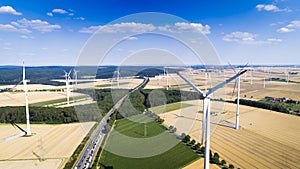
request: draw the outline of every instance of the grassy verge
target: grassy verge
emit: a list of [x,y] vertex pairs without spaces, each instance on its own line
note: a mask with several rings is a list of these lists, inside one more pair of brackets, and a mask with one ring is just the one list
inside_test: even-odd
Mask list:
[[151,110],[149,111],[151,111],[156,114],[159,114],[168,112],[176,110],[183,108],[189,107],[194,105],[185,103],[178,102],[170,104],[154,107],[149,109]]

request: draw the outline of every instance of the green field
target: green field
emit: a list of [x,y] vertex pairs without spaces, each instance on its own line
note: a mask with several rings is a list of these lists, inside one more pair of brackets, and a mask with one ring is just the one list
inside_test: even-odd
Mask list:
[[189,107],[194,105],[185,103],[178,102],[170,104],[168,104],[164,105],[151,108],[150,107],[150,111],[151,111],[156,114],[159,114],[172,111],[177,110],[179,109]]
[[[164,126],[160,125],[159,125],[154,121],[148,117],[144,115],[137,115],[129,118],[131,119],[124,119],[116,121],[115,126],[115,130],[127,136],[137,138],[142,138],[155,136],[161,133],[165,132],[166,128]],[[146,126],[147,130],[147,135],[145,136],[144,130]]]
[[[168,150],[157,155],[149,157],[143,158],[132,158],[120,156],[104,150],[102,155],[100,159],[100,164],[99,164],[102,168],[111,167],[115,169],[172,169],[181,168],[186,165],[200,158],[192,149],[181,142],[177,140],[175,135],[168,133],[164,127],[154,122],[148,122],[147,127],[147,137],[152,137],[157,135],[161,133],[166,133],[172,141],[168,142],[155,142],[153,148],[150,149],[150,151],[154,151],[170,144],[177,143]],[[122,119],[117,122],[114,129],[123,134],[131,137],[138,138],[144,137],[144,123],[139,123],[133,122],[127,119]],[[130,147],[129,151],[133,148],[139,149],[138,146],[136,148],[134,144],[125,140],[119,139],[114,140],[115,136],[112,132],[107,141],[106,148],[114,145],[118,148]],[[147,120],[147,117],[143,117],[139,116],[138,120]],[[144,146],[147,147],[147,145]]]
[[[66,98],[61,98],[63,99],[59,99],[47,101],[35,103],[34,103],[29,106],[41,107],[54,104],[63,103],[67,101]],[[70,100],[68,101],[73,102],[75,99],[75,101],[79,99],[87,98],[87,96],[85,95],[80,95],[82,96],[70,97]]]

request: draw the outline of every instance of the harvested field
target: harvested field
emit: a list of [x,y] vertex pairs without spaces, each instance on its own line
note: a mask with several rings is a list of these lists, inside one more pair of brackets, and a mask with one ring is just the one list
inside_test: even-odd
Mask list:
[[[39,166],[41,167],[46,166],[53,167],[60,166],[66,159],[70,157],[79,144],[85,136],[88,130],[93,126],[94,122],[90,122],[81,124],[79,123],[56,125],[49,125],[35,124],[31,125],[31,130],[33,135],[29,137],[22,137],[6,142],[2,141],[0,144],[1,153],[0,151],[0,168],[18,168],[18,166],[22,165],[26,168],[30,168],[32,166]],[[0,127],[0,139],[5,138],[19,133],[19,129],[14,129],[11,125],[1,124]],[[39,163],[38,158],[42,155],[45,161]],[[25,125],[19,125],[24,128],[25,128]]]
[[[213,131],[211,138],[211,148],[213,152],[218,152],[221,158],[232,164],[236,167],[245,168],[300,168],[300,118],[296,116],[281,113],[262,109],[259,109],[241,105],[240,123],[241,129],[237,131],[235,129],[220,125]],[[185,119],[187,124],[193,123],[194,125],[188,134],[194,139],[200,142],[201,130],[201,114],[199,114],[196,120],[188,119],[183,112],[191,112],[192,107],[181,109],[181,112],[178,110],[159,115],[164,118],[167,125],[175,125],[180,133],[184,131],[187,132],[183,125],[177,125],[176,126],[178,120]],[[233,123],[235,122],[235,118],[234,114],[235,110],[235,104],[230,104],[226,103],[224,113],[222,118]],[[202,104],[201,102],[195,101],[187,101],[188,104]],[[194,105],[197,107],[200,105]]]
[[0,168],[11,169],[21,168],[24,169],[50,169],[61,168],[62,162],[63,164],[63,159],[48,159],[46,160],[41,162],[38,160],[19,160],[13,161],[15,160],[9,161],[0,161]]
[[[29,92],[28,95],[29,100],[29,104],[40,102],[43,102],[53,100],[61,99],[66,98],[66,93],[64,92],[50,92],[46,91],[48,92]],[[0,93],[0,106],[24,106],[25,104],[25,96],[24,92],[10,93],[12,92],[3,92],[5,93]],[[83,95],[83,94],[71,92],[71,97],[74,96],[74,97]]]

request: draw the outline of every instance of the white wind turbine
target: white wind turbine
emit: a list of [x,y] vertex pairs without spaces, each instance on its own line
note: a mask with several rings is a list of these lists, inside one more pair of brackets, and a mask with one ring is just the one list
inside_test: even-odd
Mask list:
[[170,89],[169,88],[169,80],[168,75],[169,77],[167,67],[164,67],[164,73],[166,77],[166,90]]
[[[240,85],[241,77],[239,76],[235,82],[233,91],[232,95],[233,95],[237,84],[237,101],[236,105],[237,103],[236,108],[236,120],[235,129],[238,130],[239,130],[239,123],[240,107]],[[236,71],[230,63],[229,64],[231,68],[232,68],[235,73],[237,73]],[[239,71],[239,72],[243,71],[243,70],[247,65],[248,63]]]
[[285,77],[286,75],[285,79],[286,77],[286,82],[289,83],[289,72],[287,68],[285,70]]
[[78,71],[74,69],[73,68],[75,82],[75,87],[77,90],[78,80],[78,72],[80,71]]
[[[247,71],[248,70],[244,70],[240,72],[239,72],[234,76],[221,83],[216,86],[212,88],[207,92],[203,92],[192,83],[183,76],[177,72],[177,74],[195,90],[203,99],[203,108],[202,127],[202,132],[203,134],[205,129],[205,156],[204,167],[205,169],[209,169],[210,151],[210,98],[213,93],[214,92],[235,79],[239,77]],[[203,145],[203,138],[204,140],[203,136],[201,139]]]
[[29,108],[28,97],[28,93],[27,82],[30,82],[30,80],[26,80],[26,74],[25,76],[26,71],[25,70],[25,65],[23,60],[23,78],[21,82],[23,82],[23,85],[24,89],[23,89],[25,93],[25,104],[26,120],[26,130],[23,129],[19,126],[13,121],[11,120],[10,122],[13,126],[18,128],[21,132],[19,134],[8,137],[3,139],[5,141],[9,141],[18,138],[22,136],[31,136],[30,120],[29,113]]
[[71,77],[70,76],[72,69],[68,72],[64,71],[65,75],[64,75],[66,82],[66,90],[67,104],[69,105],[70,91],[70,83]]
[[30,82],[30,80],[26,80],[25,72],[26,74],[25,68],[25,64],[23,60],[23,83],[25,95],[26,109],[26,135],[31,135],[30,122],[29,112],[28,97],[28,93],[27,82]]
[[118,70],[116,71],[117,77],[116,76],[117,80],[117,86],[119,89],[120,85],[120,81],[119,83],[120,79],[120,71]]

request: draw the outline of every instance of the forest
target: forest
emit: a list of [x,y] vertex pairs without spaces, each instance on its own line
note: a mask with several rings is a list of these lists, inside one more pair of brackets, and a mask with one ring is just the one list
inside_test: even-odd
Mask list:
[[[115,76],[115,71],[119,70],[121,77],[136,76],[140,76],[141,77],[145,76],[152,77],[156,75],[163,74],[163,67],[159,66],[154,67],[152,66],[123,66],[119,67],[115,66],[98,66],[100,67],[92,66],[83,66],[79,67],[65,66],[52,66],[32,67],[28,66],[26,69],[26,79],[30,79],[30,84],[41,84],[54,85],[58,86],[61,85],[65,85],[65,83],[54,81],[51,80],[56,79],[64,79],[64,71],[68,72],[74,70],[74,69],[78,71],[78,78],[83,79],[87,77],[91,78],[102,79],[111,78]],[[0,85],[15,85],[22,81],[22,66],[0,66]],[[75,74],[71,73],[71,78],[73,78]],[[172,70],[173,72],[177,70]]]
[[[100,121],[102,116],[104,116],[113,106],[119,99],[129,92],[128,90],[118,89],[114,90],[108,89],[90,90],[89,89],[77,91],[82,93],[89,94],[93,99],[97,101],[97,105],[93,104],[83,105],[72,107],[61,108],[47,107],[30,107],[30,119],[32,123],[45,123],[52,124],[65,123],[69,123],[81,121]],[[122,116],[130,116],[142,113],[146,109],[152,106],[158,106],[164,104],[172,103],[180,101],[198,99],[199,95],[194,92],[183,91],[177,90],[167,90],[163,89],[159,90],[166,97],[159,97],[155,99],[155,103],[150,103],[149,96],[153,90],[147,89],[141,89],[143,90],[138,90],[130,94],[128,98],[124,102],[123,106],[120,107],[118,111],[121,112]],[[17,123],[25,123],[25,106],[17,106],[15,107],[0,107],[0,123],[9,123],[11,119]],[[119,118],[122,118],[119,113]]]

